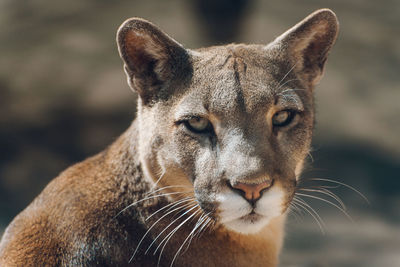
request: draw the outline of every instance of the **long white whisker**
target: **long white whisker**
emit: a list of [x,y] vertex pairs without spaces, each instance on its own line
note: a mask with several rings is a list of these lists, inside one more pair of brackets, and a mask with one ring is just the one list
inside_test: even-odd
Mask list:
[[[196,212],[191,215],[179,225],[172,231],[162,240],[160,244],[156,249],[153,255],[154,255],[160,246],[163,242],[164,244],[160,252],[160,254],[158,260],[157,266],[159,266],[159,265],[161,258],[163,252],[167,244],[172,237],[187,221],[193,217],[199,212],[201,212],[201,210],[197,210]],[[165,242],[163,241],[166,239],[166,241]],[[168,237],[168,239],[167,239],[166,238]]]
[[[206,232],[204,231],[209,230],[213,227],[215,227],[216,223],[216,221],[211,219],[209,225],[207,225],[205,229],[201,231]],[[201,237],[201,234],[200,235]]]
[[[170,265],[170,267],[172,267],[175,260],[183,248],[183,247],[185,244],[193,234],[198,228],[201,224],[199,224],[199,221],[198,221],[192,231],[191,231],[183,242],[182,244],[175,254],[173,259]],[[200,220],[201,216],[199,219]]]
[[288,214],[294,214],[292,213],[297,212],[299,211],[298,208],[293,201],[292,201],[288,207]]
[[296,220],[296,221],[300,221],[300,216],[301,212],[300,208],[295,204],[297,203],[291,202],[290,207],[289,205],[288,210],[289,214],[294,216]]
[[344,203],[341,198],[334,193],[328,189],[324,187],[323,187],[319,189],[327,193],[328,194],[330,194],[332,198],[335,198],[340,204],[341,202],[342,208],[343,206],[346,211],[347,209],[347,208],[345,204]]
[[175,186],[167,186],[159,188],[156,190],[154,190],[149,192],[144,196],[147,196],[163,190],[165,189],[172,188],[190,188],[192,187],[184,186],[177,185]]
[[[196,230],[200,229],[199,227],[204,224],[203,223],[207,220],[206,219],[204,215],[202,218],[200,217],[198,222],[197,223],[195,226]],[[182,252],[184,253],[188,250],[194,237],[195,237],[195,232],[194,232],[189,236],[191,236],[188,243],[187,244],[186,249]],[[201,221],[200,219],[201,218]]]
[[314,162],[314,159],[310,151],[307,152],[307,153],[311,159],[311,162]]
[[171,207],[168,209],[171,209],[175,207],[175,206],[180,204],[186,202],[194,200],[195,199],[191,197],[187,197],[187,198],[182,199],[175,202],[173,202],[159,209],[153,213],[145,219],[146,221],[150,219],[151,217],[155,215],[159,212],[169,207]]
[[349,189],[354,191],[355,192],[361,197],[369,204],[371,204],[370,203],[366,196],[364,195],[359,191],[353,187],[349,185],[342,182],[335,181],[335,180],[320,178],[311,178],[308,180],[324,181],[338,184],[344,186]]
[[214,225],[215,225],[215,221],[213,221],[210,217],[207,221],[206,225],[200,229],[198,236],[201,236],[202,233],[209,229]]
[[170,211],[162,216],[155,222],[152,225],[146,232],[142,237],[137,246],[134,252],[129,261],[129,264],[132,261],[138,250],[141,244],[147,235],[155,225],[159,222],[164,218],[173,212],[178,210],[183,209],[187,206],[185,205],[184,205]]
[[307,194],[299,193],[297,191],[296,195],[307,197],[319,200],[327,203],[337,208],[343,213],[347,216],[350,221],[354,222],[354,221],[350,215],[342,208],[336,204],[330,201],[323,198]]
[[[277,88],[278,90],[288,83],[292,81],[301,80],[299,79],[291,79],[289,80],[288,80],[282,84]],[[282,92],[282,93],[287,91],[292,89],[287,89],[283,91]]]
[[135,202],[130,204],[119,212],[118,214],[114,216],[114,219],[126,210],[135,205],[142,202],[147,200],[170,195],[182,194],[187,193],[192,191],[185,191],[183,192],[178,192],[166,193],[153,196],[146,197]]
[[[197,222],[195,227],[196,227],[200,230],[197,231],[201,231],[201,230],[204,226],[204,225],[208,218],[209,220],[208,215],[211,213],[206,213],[208,214],[203,214],[199,217],[198,222]],[[185,253],[189,247],[191,243],[193,238],[195,237],[196,233],[193,233],[191,237],[185,250],[183,253]],[[200,227],[199,229],[197,225],[201,226],[200,225],[202,224],[201,229]]]
[[164,170],[158,179],[154,184],[154,187],[156,187],[159,182],[164,176],[166,172]]
[[305,204],[298,202],[297,205],[302,208],[305,212],[311,215],[311,216],[317,224],[322,234],[325,234],[323,221],[322,220],[319,216],[311,207],[307,207]]
[[312,216],[317,223],[323,235],[324,234],[325,234],[324,228],[325,224],[322,219],[319,215],[309,204],[299,197],[292,198],[295,203],[296,201],[298,206],[303,208],[303,210],[304,210]]
[[[305,89],[299,88],[288,88],[290,89],[286,89],[279,93],[282,94],[286,92],[293,91],[305,91]],[[299,79],[297,79],[292,79],[294,80],[290,80],[287,82],[297,80]]]
[[283,80],[288,76],[298,63],[300,61],[297,61],[290,69],[279,82],[278,85],[279,86],[280,86]]
[[314,186],[312,187],[319,188],[332,189],[336,189],[342,186],[340,185],[329,186],[327,185],[317,185],[319,186]]
[[342,208],[342,209],[346,210],[347,209],[345,205],[341,199],[336,195],[332,192],[324,188],[318,189],[301,188],[298,190],[308,192],[315,192],[326,195],[332,198],[339,203],[339,204]]
[[198,236],[199,239],[201,235],[209,226],[211,226],[213,222],[214,221],[210,218],[208,218],[207,220],[199,230],[196,234],[195,232],[195,236]]
[[[194,203],[188,203],[190,204],[186,204],[185,207],[190,207],[190,209],[186,211],[177,218],[175,219],[158,234],[151,243],[146,250],[145,253],[146,254],[148,253],[150,249],[153,245],[164,232],[172,225],[178,220],[184,216],[192,210],[197,207],[197,203],[193,204]],[[155,255],[157,249],[156,249],[153,255]],[[190,205],[194,205],[195,206],[190,206]]]

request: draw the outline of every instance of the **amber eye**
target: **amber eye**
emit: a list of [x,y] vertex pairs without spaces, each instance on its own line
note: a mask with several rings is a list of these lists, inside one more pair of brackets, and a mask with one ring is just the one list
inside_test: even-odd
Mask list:
[[199,117],[194,117],[190,119],[185,121],[184,122],[185,126],[191,131],[198,133],[203,133],[211,130],[211,125],[209,121],[207,119]]
[[286,126],[287,125],[292,121],[295,114],[295,112],[294,111],[286,110],[282,110],[284,111],[280,111],[274,114],[272,118],[272,122],[273,126],[278,127]]

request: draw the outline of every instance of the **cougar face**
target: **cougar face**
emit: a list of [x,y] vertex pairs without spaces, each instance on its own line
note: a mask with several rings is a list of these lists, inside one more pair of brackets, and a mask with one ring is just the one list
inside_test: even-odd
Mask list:
[[311,142],[314,117],[313,112],[313,87],[320,79],[328,52],[336,38],[338,26],[335,15],[326,9],[311,15],[268,45],[228,45],[196,50],[186,49],[148,22],[138,19],[131,19],[124,23],[119,30],[118,39],[121,56],[124,60],[129,83],[139,94],[140,100],[138,110],[140,155],[146,176],[157,186],[168,191],[182,194],[171,194],[171,198],[178,198],[184,195],[194,196],[204,212],[218,223],[231,230],[242,233],[256,233],[269,223],[271,219],[285,213],[294,194],[295,187]]

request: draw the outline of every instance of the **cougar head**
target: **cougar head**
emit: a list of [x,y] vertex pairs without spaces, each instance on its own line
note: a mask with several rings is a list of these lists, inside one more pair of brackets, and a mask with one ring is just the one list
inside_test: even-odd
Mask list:
[[[185,48],[148,21],[137,18],[131,18],[124,22],[118,31],[117,38],[120,55],[123,60],[130,87],[138,93],[139,154],[146,178],[151,182],[170,191],[188,193],[195,197],[202,211],[229,230],[244,233],[256,233],[269,223],[271,219],[285,213],[293,197],[297,181],[310,146],[314,120],[313,88],[321,78],[328,53],[337,38],[338,24],[335,14],[324,8],[313,13],[267,45],[232,44],[193,50]],[[179,195],[171,194],[172,199]]]

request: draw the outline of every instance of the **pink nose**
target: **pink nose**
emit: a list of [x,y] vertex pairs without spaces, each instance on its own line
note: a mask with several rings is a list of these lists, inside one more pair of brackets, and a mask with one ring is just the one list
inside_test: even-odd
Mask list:
[[263,190],[267,189],[272,186],[272,180],[267,180],[267,181],[257,184],[255,184],[237,183],[234,185],[232,187],[241,191],[244,192],[244,197],[249,201],[254,201],[259,199]]

